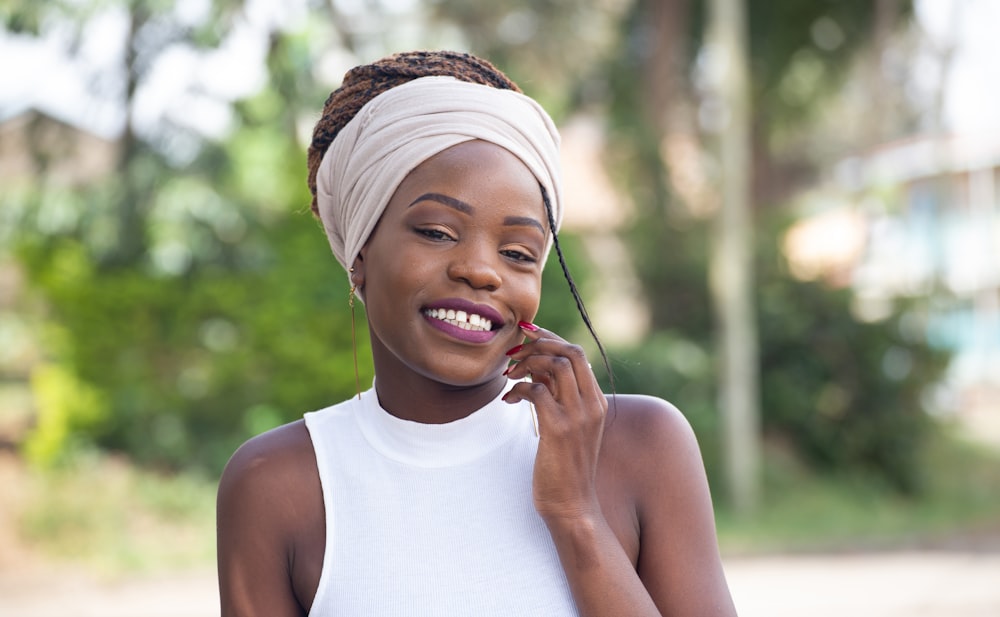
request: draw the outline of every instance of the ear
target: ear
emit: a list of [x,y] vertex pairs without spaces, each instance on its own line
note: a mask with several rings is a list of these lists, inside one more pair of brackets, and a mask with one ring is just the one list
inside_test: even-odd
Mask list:
[[364,249],[362,251],[355,259],[349,272],[349,278],[351,285],[356,288],[356,293],[360,294],[363,290],[365,283],[365,264],[363,255]]

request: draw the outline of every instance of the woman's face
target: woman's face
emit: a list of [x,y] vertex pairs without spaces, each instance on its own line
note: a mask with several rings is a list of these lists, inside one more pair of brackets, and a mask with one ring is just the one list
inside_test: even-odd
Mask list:
[[507,364],[505,352],[523,338],[517,322],[533,320],[540,299],[542,262],[549,230],[538,182],[524,164],[506,149],[484,141],[470,141],[447,149],[415,168],[399,186],[355,265],[356,279],[360,281],[371,333],[376,372],[380,379],[404,376],[396,371],[408,371],[453,386],[475,386],[497,376]]

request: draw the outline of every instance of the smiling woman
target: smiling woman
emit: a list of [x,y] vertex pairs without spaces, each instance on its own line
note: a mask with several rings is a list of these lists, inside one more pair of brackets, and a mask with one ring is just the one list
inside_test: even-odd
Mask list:
[[435,615],[678,615],[729,616],[735,614],[719,559],[710,497],[697,443],[684,417],[667,402],[650,397],[602,393],[581,348],[532,323],[541,297],[542,268],[551,247],[559,251],[557,231],[562,215],[557,130],[548,115],[492,65],[470,55],[448,52],[412,52],[353,69],[327,102],[309,152],[309,183],[333,253],[346,270],[368,316],[376,380],[371,390],[250,440],[234,454],[220,482],[218,506],[219,580],[223,615]]

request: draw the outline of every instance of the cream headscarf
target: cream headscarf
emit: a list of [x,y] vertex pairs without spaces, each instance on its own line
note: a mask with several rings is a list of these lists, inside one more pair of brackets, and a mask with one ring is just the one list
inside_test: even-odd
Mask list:
[[563,218],[559,166],[559,136],[553,121],[539,104],[527,96],[511,91],[465,82],[447,76],[431,76],[417,79],[392,88],[369,101],[334,139],[323,158],[317,173],[317,201],[319,214],[334,254],[345,270],[350,268],[397,188],[410,171],[432,156],[454,145],[476,139],[493,143],[507,149],[523,162],[547,191],[557,228]]

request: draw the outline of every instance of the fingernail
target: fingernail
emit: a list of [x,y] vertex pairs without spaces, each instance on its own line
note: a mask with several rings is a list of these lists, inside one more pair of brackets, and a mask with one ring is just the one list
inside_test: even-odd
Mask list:
[[522,344],[518,344],[506,352],[505,352],[507,356],[510,356],[515,354],[520,351],[523,347],[523,345]]
[[510,402],[508,398],[512,396],[512,391],[508,391],[510,392],[505,393],[501,398],[502,401],[506,402]]
[[522,329],[534,332],[539,330],[538,326],[528,322],[518,321],[518,326]]
[[503,376],[507,376],[516,365],[517,364],[513,364],[509,366],[508,366],[506,370],[503,372]]

